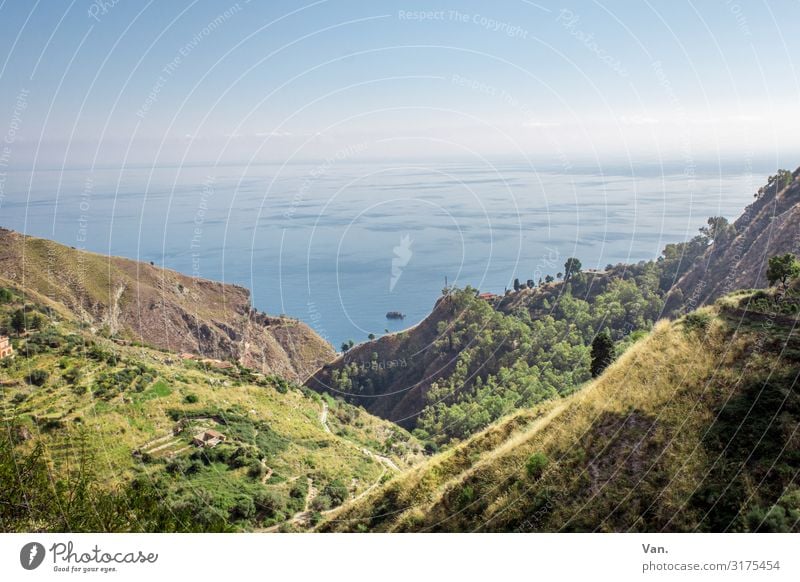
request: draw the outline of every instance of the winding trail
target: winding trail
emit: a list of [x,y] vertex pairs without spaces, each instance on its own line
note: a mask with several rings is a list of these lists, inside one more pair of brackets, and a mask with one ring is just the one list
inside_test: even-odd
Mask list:
[[285,525],[297,524],[307,528],[311,515],[310,506],[314,498],[318,495],[318,491],[314,486],[313,478],[307,477],[307,492],[304,503],[304,509],[296,513],[289,519],[283,522],[274,525],[268,528],[254,530],[261,532],[275,532]]
[[367,455],[375,459],[389,468],[397,472],[400,472],[400,468],[389,458],[385,456],[376,453],[366,448],[362,448],[362,452]]
[[[381,484],[388,470],[395,472],[401,472],[400,468],[389,458],[346,439],[342,439],[346,444],[359,449],[365,455],[377,461],[383,466],[383,470],[375,482],[353,498],[349,499],[340,506],[319,512],[323,515],[329,515],[358,500],[368,494]],[[319,492],[314,486],[313,478],[307,477],[307,483],[308,487],[303,510],[296,513],[290,518],[282,522],[266,528],[253,530],[259,532],[277,532],[285,525],[299,525],[307,528],[310,524],[311,514],[311,504]],[[329,409],[327,403],[323,400],[319,420],[327,434],[332,432],[327,422]],[[272,474],[272,469],[265,466],[265,460],[261,459],[261,465],[269,470],[260,483],[265,484]]]

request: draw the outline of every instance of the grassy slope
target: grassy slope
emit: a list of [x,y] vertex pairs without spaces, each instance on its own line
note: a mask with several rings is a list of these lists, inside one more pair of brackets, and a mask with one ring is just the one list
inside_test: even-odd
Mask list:
[[[337,480],[348,488],[347,497],[360,493],[387,474],[387,464],[364,452],[364,448],[390,458],[401,469],[415,461],[417,447],[408,432],[348,405],[327,398],[329,433],[320,421],[323,397],[272,378],[232,369],[218,370],[154,349],[118,344],[86,332],[59,312],[53,310],[48,329],[15,339],[17,357],[0,363],[0,416],[5,426],[20,425],[20,447],[29,448],[42,442],[57,474],[62,474],[76,463],[82,445],[93,454],[103,482],[118,484],[142,474],[165,479],[168,487],[197,489],[197,495],[212,495],[215,506],[226,510],[240,494],[252,496],[267,490],[287,500],[293,485],[312,477],[318,490]],[[226,451],[247,450],[250,462],[261,460],[272,475],[265,484],[247,474],[248,466],[233,468],[223,463],[212,463],[193,475],[166,472],[171,461],[187,461],[196,448],[190,446],[192,435],[202,428],[215,428],[227,436]],[[32,385],[27,379],[34,369],[49,373],[43,386]],[[13,303],[0,306],[0,318],[4,319],[18,306],[19,294]],[[176,420],[190,419],[181,434],[173,435]],[[132,454],[136,450],[146,453],[144,462]],[[50,342],[48,347],[25,346]]]
[[721,307],[707,308],[686,320],[659,323],[651,335],[628,351],[597,380],[573,396],[514,414],[464,443],[399,476],[366,498],[337,512],[322,526],[322,530],[436,531],[651,531],[797,529],[800,512],[797,472],[800,465],[800,397],[796,380],[800,365],[800,339],[792,326],[796,314],[766,324],[761,313],[740,313],[752,296],[742,293]]
[[109,334],[177,352],[186,351],[222,359],[235,359],[250,367],[297,381],[303,380],[321,365],[334,357],[333,348],[308,326],[292,318],[272,317],[252,312],[249,290],[242,287],[194,277],[133,260],[88,252],[0,228],[0,285],[14,286],[33,296],[43,296],[62,305],[78,319]]

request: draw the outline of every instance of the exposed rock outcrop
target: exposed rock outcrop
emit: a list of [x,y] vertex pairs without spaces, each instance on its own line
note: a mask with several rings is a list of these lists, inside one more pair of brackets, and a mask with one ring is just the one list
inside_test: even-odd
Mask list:
[[333,348],[309,327],[296,319],[268,316],[252,308],[249,291],[242,287],[188,276],[141,262],[82,251],[50,241],[0,229],[0,277],[21,289],[50,299],[65,306],[76,319],[107,333],[175,352],[188,352],[220,360],[235,360],[266,373],[279,375],[300,382],[335,355]]

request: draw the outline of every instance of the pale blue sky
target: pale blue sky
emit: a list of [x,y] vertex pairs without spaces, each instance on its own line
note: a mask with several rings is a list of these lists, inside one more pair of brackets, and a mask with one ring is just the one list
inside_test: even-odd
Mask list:
[[504,155],[578,159],[608,156],[682,159],[731,155],[784,158],[800,152],[800,72],[794,61],[800,53],[800,1],[621,2],[566,1],[557,3],[510,0],[492,3],[460,1],[359,2],[334,0],[314,2],[233,2],[35,1],[6,0],[0,6],[0,132],[12,131],[8,167],[138,163],[286,161],[342,154],[363,157],[456,157]]

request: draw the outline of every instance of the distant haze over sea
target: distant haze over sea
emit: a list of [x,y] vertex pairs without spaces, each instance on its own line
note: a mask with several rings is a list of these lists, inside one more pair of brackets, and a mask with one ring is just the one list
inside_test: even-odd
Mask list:
[[[566,257],[578,256],[586,269],[656,257],[665,244],[689,239],[711,214],[735,219],[777,165],[740,160],[697,166],[678,163],[605,166],[533,166],[524,162],[356,162],[343,158],[289,165],[216,166],[8,171],[0,213],[0,225],[79,248],[147,261],[195,276],[239,284],[251,288],[255,307],[273,314],[282,313],[302,319],[335,345],[409,327],[427,315],[445,283],[502,293],[518,276],[522,281],[562,271]],[[388,310],[406,313],[405,320],[386,320]]]

